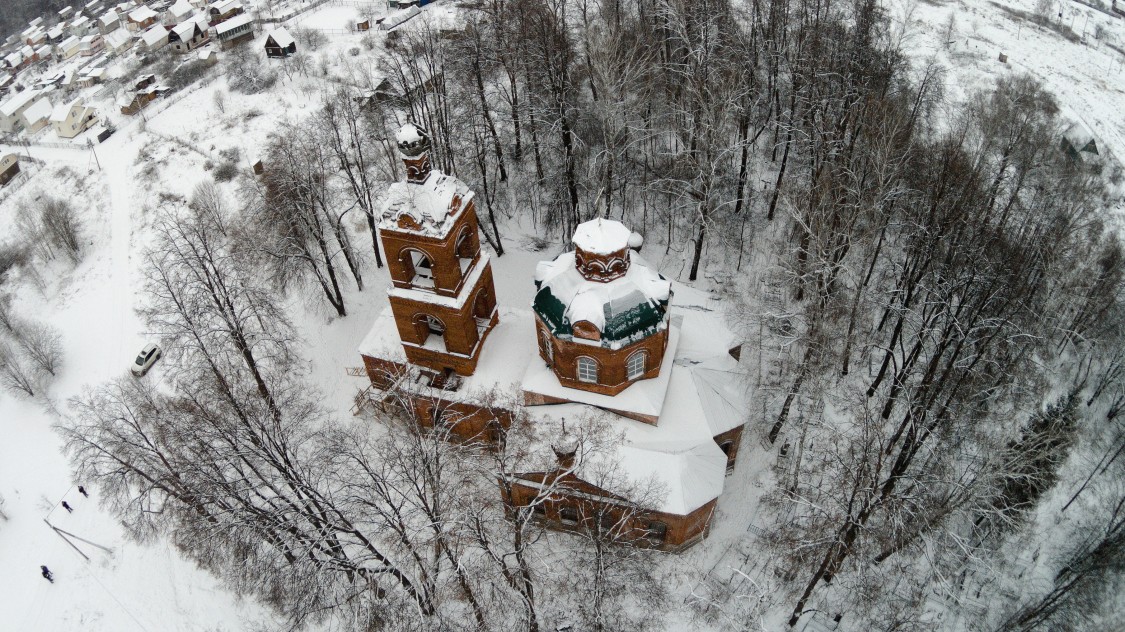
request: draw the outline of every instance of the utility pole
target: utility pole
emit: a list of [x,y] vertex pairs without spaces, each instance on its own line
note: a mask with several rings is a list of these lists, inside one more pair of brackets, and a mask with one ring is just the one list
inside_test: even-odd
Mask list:
[[94,144],[92,139],[88,138],[87,141],[88,147],[95,160],[99,171],[101,170],[100,160],[98,158],[94,149]]

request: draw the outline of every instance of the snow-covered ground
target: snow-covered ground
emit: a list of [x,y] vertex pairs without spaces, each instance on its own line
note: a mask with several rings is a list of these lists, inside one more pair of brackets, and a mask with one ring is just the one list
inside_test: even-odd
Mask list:
[[[222,79],[188,95],[149,119],[145,132],[137,121],[114,115],[125,126],[92,154],[80,149],[18,148],[44,163],[17,192],[0,201],[0,235],[14,235],[14,213],[21,204],[45,194],[65,197],[81,208],[88,253],[75,270],[61,264],[41,271],[42,286],[26,278],[14,306],[18,315],[52,324],[63,333],[65,364],[46,397],[33,400],[0,393],[0,495],[5,499],[0,520],[0,613],[2,629],[54,632],[77,630],[249,630],[269,625],[271,615],[258,604],[240,599],[223,589],[215,578],[184,560],[162,540],[142,545],[125,541],[120,528],[99,505],[96,487],[87,499],[78,493],[58,437],[51,428],[67,410],[67,400],[89,386],[120,376],[147,338],[137,314],[148,213],[166,195],[185,197],[207,176],[204,166],[223,150],[240,149],[243,168],[259,158],[268,136],[282,119],[299,119],[314,110],[318,94],[308,79],[283,77],[274,89],[260,96],[228,96],[225,111],[217,111],[214,93],[230,93]],[[983,0],[919,3],[891,1],[887,4],[918,67],[933,59],[947,68],[946,90],[955,101],[1007,74],[1028,71],[1056,94],[1064,115],[1087,124],[1114,158],[1125,159],[1125,91],[1118,80],[1124,69],[1125,21],[1074,2],[1062,3],[1063,23],[1084,39],[1077,43],[1025,20],[1017,21],[998,4]],[[344,415],[363,380],[345,375],[345,368],[360,363],[355,347],[386,303],[386,272],[369,267],[365,272],[367,291],[347,293],[349,317],[341,320],[305,303],[291,306],[306,343],[304,351],[329,405]],[[693,590],[708,573],[732,575],[734,566],[746,568],[747,527],[757,523],[757,498],[773,485],[773,474],[749,432],[740,465],[727,483],[708,542],[677,558],[683,570],[674,580]],[[507,255],[493,259],[498,299],[506,305],[526,307],[534,291],[529,272],[537,261],[555,254],[528,251],[531,233],[516,226],[508,228]],[[339,30],[367,9],[329,5],[301,16],[289,26]],[[316,56],[333,66],[340,52],[357,45],[360,35],[338,35]],[[683,264],[676,255],[662,261],[658,248],[645,256],[674,277]],[[1003,5],[1032,13],[1036,0],[1009,0]],[[38,576],[41,563],[50,567],[57,578],[53,586]],[[366,249],[370,236],[358,230],[354,243]],[[666,629],[686,629],[687,621],[673,617]],[[149,182],[140,175],[154,164],[156,179]],[[69,544],[49,523],[72,534]],[[71,515],[59,506],[64,499],[75,509]],[[259,51],[263,34],[250,46]],[[946,29],[951,14],[955,16],[953,30]]]
[[[885,0],[885,4],[904,46],[917,69],[932,61],[946,69],[945,89],[950,102],[962,102],[976,91],[993,85],[998,78],[1024,72],[1034,77],[1056,96],[1062,118],[1083,123],[1093,132],[1103,155],[1109,153],[1117,163],[1125,160],[1125,88],[1120,79],[1125,70],[1125,16],[1101,11],[1074,0],[1051,3],[1051,22],[1075,37],[1076,41],[1012,12],[1035,15],[1037,0],[926,0]],[[1125,223],[1125,204],[1120,200],[1125,191],[1118,185],[1116,203],[1109,213],[1118,223]],[[999,61],[1001,53],[1007,56],[1006,64]]]

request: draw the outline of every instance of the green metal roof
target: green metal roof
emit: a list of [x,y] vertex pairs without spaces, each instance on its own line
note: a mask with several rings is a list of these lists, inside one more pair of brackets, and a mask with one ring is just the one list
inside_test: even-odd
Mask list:
[[[603,307],[605,314],[605,326],[601,333],[603,342],[618,342],[638,340],[655,332],[664,319],[668,301],[653,302],[637,291],[624,297],[607,302]],[[568,307],[552,294],[550,286],[540,288],[533,301],[533,309],[556,336],[573,334],[572,324],[565,315]]]

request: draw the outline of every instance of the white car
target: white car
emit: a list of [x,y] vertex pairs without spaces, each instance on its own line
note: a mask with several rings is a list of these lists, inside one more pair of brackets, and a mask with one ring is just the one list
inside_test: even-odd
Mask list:
[[141,377],[145,375],[155,363],[162,356],[162,352],[158,345],[150,343],[141,350],[131,368],[132,374],[137,377]]

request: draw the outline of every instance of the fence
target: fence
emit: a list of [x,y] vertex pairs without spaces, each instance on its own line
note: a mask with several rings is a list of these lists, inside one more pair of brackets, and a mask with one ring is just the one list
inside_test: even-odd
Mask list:
[[330,3],[334,0],[316,0],[308,5],[279,16],[263,17],[259,14],[257,20],[260,24],[273,24],[285,22],[304,13]]

